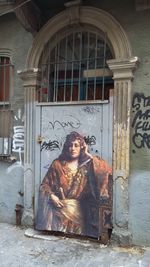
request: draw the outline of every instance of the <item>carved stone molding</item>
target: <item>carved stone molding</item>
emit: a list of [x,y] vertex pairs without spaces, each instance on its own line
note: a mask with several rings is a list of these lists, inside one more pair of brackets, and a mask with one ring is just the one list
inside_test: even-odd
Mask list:
[[70,22],[69,24],[71,25],[74,24],[78,24],[80,20],[80,10],[81,0],[74,0],[76,1],[71,1],[67,2],[64,4],[66,8],[67,14],[68,18],[69,16]]
[[137,57],[133,57],[129,59],[118,59],[108,60],[107,62],[109,66],[113,73],[113,78],[114,80],[121,79],[130,79],[132,80],[134,76],[134,70],[137,68],[139,60]]
[[40,71],[38,69],[32,68],[34,69],[30,69],[22,71],[18,71],[18,73],[19,77],[23,80],[24,94],[24,98],[25,120],[25,135],[24,148],[25,146],[24,155],[24,209],[22,221],[22,224],[28,225],[32,225],[33,224],[34,216],[33,206],[34,186],[34,181],[35,177],[34,172],[34,155],[35,157],[34,148],[34,143],[35,121],[35,110],[36,94],[36,90],[38,83],[40,75]]
[[[80,6],[80,23],[94,27],[107,34],[108,40],[110,43],[114,54],[114,58],[128,58],[132,56],[130,44],[126,35],[120,24],[108,13],[104,11],[94,7],[88,7]],[[68,9],[58,14],[51,19],[49,21],[41,30],[36,36],[34,40],[33,44],[27,59],[27,66],[30,68],[38,68],[42,53],[44,49],[46,43],[58,32],[60,32],[70,25],[70,18],[68,15]]]
[[22,70],[18,70],[17,73],[19,77],[20,77],[23,82],[23,86],[24,88],[29,87],[34,87],[38,85],[40,81],[40,69],[36,68],[30,68],[28,69]]
[[123,60],[110,60],[107,62],[109,67],[113,73],[114,85],[114,125],[113,148],[113,170],[115,177],[123,177],[125,178],[129,176],[129,166],[130,144],[130,122],[131,100],[131,82],[134,76],[133,73],[137,65],[138,60],[139,59],[135,57],[128,60],[127,59]]
[[[114,230],[115,236],[118,231],[117,229],[128,229],[128,193],[128,179],[130,171],[130,135],[130,128],[131,106],[131,97],[132,81],[134,77],[134,71],[137,66],[138,61],[138,57],[121,60],[109,60],[107,63],[113,74],[114,84],[114,108],[113,121],[114,125],[113,134],[113,178],[114,182],[113,199],[113,223],[115,231]],[[127,231],[130,239],[130,235],[129,231]]]

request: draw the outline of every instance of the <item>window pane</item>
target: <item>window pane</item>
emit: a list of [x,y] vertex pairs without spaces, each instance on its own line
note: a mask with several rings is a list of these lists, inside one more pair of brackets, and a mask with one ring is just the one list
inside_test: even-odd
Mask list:
[[11,122],[11,111],[6,109],[1,109],[0,112],[0,126],[1,124],[0,131],[0,137],[4,137],[2,138],[8,137],[10,136]]
[[8,57],[1,56],[0,59],[0,126],[1,124],[0,131],[0,156],[8,156],[9,153],[10,155],[11,149],[11,138],[12,116],[12,112],[10,106],[10,91],[12,74],[12,68],[13,66],[11,65],[10,58]]
[[5,102],[5,101],[9,101],[9,96],[10,80],[10,59],[6,57],[1,57],[0,60],[0,101]]
[[[43,62],[41,63],[42,75],[41,87],[39,90],[39,94],[38,98],[40,102],[58,102],[88,100],[104,100],[109,99],[109,92],[108,87],[113,88],[113,81],[110,72],[106,63],[107,60],[113,58],[112,53],[107,43],[107,34],[101,34],[86,30],[81,27],[78,29],[74,29],[68,33],[68,29],[66,28],[65,37],[61,39],[59,37],[59,33],[57,33],[56,40],[60,41],[55,41],[51,50],[51,40],[46,45],[43,54],[48,56],[44,58]],[[44,85],[44,81],[47,81],[46,86]]]

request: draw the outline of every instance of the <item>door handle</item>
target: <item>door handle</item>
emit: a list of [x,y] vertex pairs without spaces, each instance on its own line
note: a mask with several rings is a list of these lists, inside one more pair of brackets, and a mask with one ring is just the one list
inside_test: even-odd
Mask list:
[[36,138],[37,143],[41,144],[43,141],[44,139],[45,138],[40,135],[38,135],[37,140]]

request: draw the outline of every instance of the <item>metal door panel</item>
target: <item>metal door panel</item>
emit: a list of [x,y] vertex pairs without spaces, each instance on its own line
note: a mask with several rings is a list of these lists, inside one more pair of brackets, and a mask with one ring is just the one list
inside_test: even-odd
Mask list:
[[[36,134],[37,138],[36,143],[36,155],[35,162],[36,160],[35,170],[36,174],[35,185],[35,211],[37,214],[38,206],[38,189],[52,162],[60,155],[67,135],[74,131],[82,135],[88,145],[89,151],[92,154],[104,159],[111,167],[112,163],[112,98],[110,98],[110,102],[104,103],[89,104],[63,105],[59,105],[57,102],[57,105],[37,105],[36,122]],[[100,203],[102,207],[99,210],[100,216],[107,215],[106,209],[111,211],[112,197]],[[105,227],[102,226],[102,217],[99,223],[101,224],[99,228],[102,234]]]
[[[48,149],[44,148],[41,152],[41,178],[44,177],[47,170],[47,166],[56,158],[58,157],[63,146],[64,141],[67,134],[73,131],[77,131],[84,136],[90,139],[92,138],[96,140],[96,144],[88,146],[92,154],[96,154],[102,157],[107,161],[109,160],[108,149],[108,104],[100,105],[83,105],[61,106],[52,106],[54,107],[46,106],[41,106],[41,129],[40,136],[42,137],[42,141],[47,143],[51,140],[51,147]],[[54,148],[53,145],[57,140],[59,148]],[[92,143],[92,140],[87,141]],[[101,116],[104,116],[102,120]]]

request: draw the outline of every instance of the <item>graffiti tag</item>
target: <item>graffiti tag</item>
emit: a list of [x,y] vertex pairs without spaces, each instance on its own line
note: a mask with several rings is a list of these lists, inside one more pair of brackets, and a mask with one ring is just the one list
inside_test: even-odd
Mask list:
[[22,162],[22,154],[24,151],[24,126],[14,126],[14,130],[13,141],[12,151],[18,153],[19,157],[19,161],[16,161],[15,163],[8,167],[7,172],[8,173],[9,173],[14,169],[19,167],[20,169],[20,166],[23,170],[24,168]]
[[[77,129],[79,128],[81,124],[79,120],[75,117],[71,115],[70,116],[66,116],[66,120],[62,121],[57,120],[49,121],[50,128],[54,130],[64,129],[63,130],[66,128]],[[69,117],[69,121],[68,119],[67,117]]]
[[[13,138],[12,149],[13,152],[18,153],[19,159],[18,161],[17,161],[7,168],[7,173],[10,173],[17,168],[22,168],[20,169],[24,170],[23,162],[22,161],[22,157],[24,150],[24,126],[14,126],[13,130],[14,130]],[[23,115],[21,109],[18,109],[18,110],[14,117],[15,121],[17,121],[17,124],[22,124],[24,121],[24,113]],[[16,157],[13,158],[16,159]]]
[[133,118],[132,125],[133,130],[134,128],[134,133],[132,137],[133,144],[134,144],[136,148],[140,149],[141,148],[150,148],[150,97],[145,97],[145,96],[142,92],[141,94],[137,93],[135,95],[134,93],[132,105],[133,111],[135,113]]
[[14,126],[14,130],[13,141],[13,146],[12,151],[14,152],[23,153],[24,151],[24,126]]
[[41,147],[41,152],[43,149],[52,151],[56,149],[59,149],[60,151],[59,142],[56,140],[53,141],[49,140],[48,142],[44,141]]
[[94,136],[89,137],[91,136],[86,136],[88,137],[84,137],[85,143],[90,146],[97,144],[96,143],[96,137]]
[[86,106],[82,108],[84,112],[88,113],[89,114],[93,114],[97,112],[100,112],[100,108],[98,107],[90,106]]
[[43,129],[43,133],[44,133],[51,130],[55,132],[56,133],[57,131],[61,132],[63,131],[66,135],[66,132],[74,129],[78,129],[81,125],[81,124],[80,120],[72,115],[67,115],[63,117],[63,120],[59,120],[54,118],[50,121],[49,121],[47,125],[44,125]]

